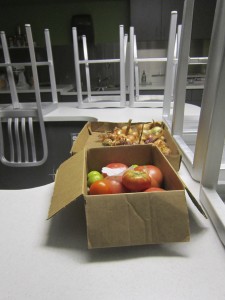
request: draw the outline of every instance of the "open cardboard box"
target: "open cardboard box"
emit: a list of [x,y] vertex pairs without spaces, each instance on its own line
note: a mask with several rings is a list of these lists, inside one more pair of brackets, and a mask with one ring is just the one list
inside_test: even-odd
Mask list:
[[[122,128],[121,127],[128,124],[126,123],[101,122],[88,122],[83,128],[79,134],[77,138],[73,144],[71,150],[71,154],[75,154],[84,148],[105,147],[99,139],[99,135],[107,131],[112,131],[116,127]],[[166,139],[167,144],[171,150],[171,154],[166,157],[177,172],[179,170],[182,158],[181,153],[175,141],[169,131],[167,126],[162,122],[164,129],[164,135]],[[139,124],[146,124],[144,123],[131,123],[132,125]]]
[[[69,204],[77,199],[82,195],[84,199],[85,210],[86,214],[88,248],[98,248],[162,243],[177,242],[185,242],[190,240],[188,209],[186,204],[185,191],[184,185],[173,168],[165,157],[156,146],[150,145],[136,145],[134,146],[125,146],[105,147],[86,149],[80,151],[61,164],[57,172],[54,190],[48,216],[49,219]],[[147,164],[152,164],[158,166],[162,171],[164,176],[163,187],[168,191],[147,193],[143,192],[118,194],[96,195],[88,195],[87,188],[87,173],[92,170],[97,170],[101,171],[102,167],[112,162],[121,162],[129,165],[136,164],[140,165]]]

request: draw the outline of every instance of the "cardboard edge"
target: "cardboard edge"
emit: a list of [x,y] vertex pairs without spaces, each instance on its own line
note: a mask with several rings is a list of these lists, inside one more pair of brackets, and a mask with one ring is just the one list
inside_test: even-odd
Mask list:
[[[87,230],[88,248],[91,249],[98,248],[115,247],[132,246],[137,245],[179,242],[190,242],[190,228],[187,205],[186,203],[185,190],[174,190],[172,191],[151,193],[150,197],[142,193],[140,193],[137,201],[137,193],[122,194],[120,199],[114,199],[114,195],[108,195],[108,197],[104,199],[98,199],[94,196],[86,196],[86,204],[85,208],[87,221],[87,228],[92,228]],[[170,209],[180,211],[181,209],[186,218],[181,217],[175,221],[182,225],[182,234],[179,238],[175,237],[173,241],[170,235],[170,239],[164,237],[160,238],[157,236],[158,228],[153,235],[153,227],[146,228],[146,222],[150,221],[148,211],[149,210],[151,217],[158,217],[155,208],[161,206],[161,203],[156,205],[160,193],[160,199],[163,192],[164,196],[164,201]],[[120,206],[119,212],[122,212],[122,216],[117,214],[114,218],[111,213],[114,208],[114,201],[117,201]],[[101,213],[98,219],[100,219],[100,225],[97,225],[95,220],[92,216],[93,209]],[[176,192],[176,196],[178,200],[171,195],[170,199],[175,200],[176,205],[167,200],[169,194],[173,193]],[[99,238],[95,239],[95,231],[101,233],[103,241],[99,240]],[[130,226],[133,226],[131,221],[133,218],[138,222],[132,230],[130,230]],[[140,213],[140,208],[144,205],[148,209],[144,211],[142,215]],[[123,230],[121,235],[126,237],[125,240],[118,236],[119,229]],[[108,217],[114,223],[113,228],[108,225]],[[138,227],[142,228],[143,232],[141,237],[137,232]],[[138,234],[134,236],[133,229]],[[114,227],[119,227],[117,231]],[[89,209],[91,213],[89,216]],[[179,197],[183,194],[182,198]],[[178,201],[180,204],[177,206]],[[123,240],[122,245],[121,240]]]
[[190,190],[186,185],[182,179],[179,174],[177,174],[184,187],[184,188],[191,200],[194,205],[198,210],[201,214],[202,215],[206,218],[204,219],[208,219],[207,215],[204,210],[203,208],[194,196]]
[[85,148],[86,143],[87,139],[87,136],[92,134],[90,128],[90,126],[91,122],[87,122],[83,127],[79,133],[77,140],[74,142],[73,143],[70,150],[70,154],[71,156],[75,154]]
[[[87,151],[96,151],[97,149],[85,149],[79,152],[60,165],[59,169],[57,170],[56,181],[56,186],[58,181],[60,181],[65,174],[69,170],[69,176],[65,179],[69,178],[73,178],[74,174],[70,173],[71,167],[74,168],[75,164],[79,163],[83,170],[78,177],[83,176],[81,177],[86,178],[85,173],[86,175],[87,169],[87,165],[86,161],[87,155]],[[54,208],[54,210],[49,210],[49,214],[48,219],[49,219],[72,202],[76,200],[78,196],[85,196],[83,197],[85,200],[86,192],[85,188],[86,186],[86,181],[84,180],[80,185],[79,190],[77,195],[73,193],[69,197],[68,201],[60,201],[60,198],[65,196],[68,193],[65,190],[61,191],[60,190],[60,186],[58,187],[61,194],[59,196],[56,192],[57,199],[60,202]],[[165,157],[161,151],[159,150],[157,146],[153,145],[140,145],[140,147],[150,147],[152,152],[153,147],[157,153],[162,157],[165,164],[169,165],[172,173],[176,175],[180,180],[179,185],[182,189],[177,191],[184,193],[185,191],[185,186],[175,170],[170,163]],[[72,189],[73,191],[74,187],[74,181],[69,181],[70,188],[69,193],[71,189],[71,184],[73,184]],[[186,242],[190,240],[190,231],[189,233],[189,237],[186,237],[186,239],[179,242]],[[71,164],[72,161],[72,166],[68,169],[64,164]],[[86,212],[86,200],[84,201],[85,207],[85,214]],[[103,152],[106,148],[99,147]],[[118,148],[124,149],[124,145]],[[76,164],[76,172],[79,171]],[[187,218],[188,226],[189,224],[189,218]],[[135,148],[138,146],[128,146]],[[187,205],[185,205],[187,210],[187,214],[188,212]],[[184,195],[185,202],[186,204],[186,198]],[[139,243],[140,246],[144,243]],[[127,246],[134,245],[135,244],[131,244]],[[89,246],[87,248],[92,249]],[[121,245],[117,245],[117,246],[121,247]],[[97,195],[93,197],[98,197]],[[103,248],[102,246],[99,248]],[[111,247],[113,246],[108,246]]]
[[[58,169],[56,174],[55,183],[48,214],[48,219],[49,219],[58,212],[69,204],[74,201],[80,196],[84,194],[86,185],[86,180],[80,180],[80,178],[86,178],[86,165],[85,161],[86,157],[86,151],[84,150],[77,153],[76,155],[72,156],[61,164]],[[77,177],[77,171],[80,174]]]
[[[187,193],[193,203],[200,213],[207,219],[208,219],[208,218],[203,208],[191,192],[186,185],[178,173],[177,170],[175,170],[173,166],[168,159],[167,160],[169,164],[176,173],[178,177],[183,185],[184,189]],[[161,154],[165,156],[166,159],[167,157],[158,149],[159,150]],[[182,156],[180,162],[180,164],[182,160]],[[154,145],[152,145],[155,147],[158,147]]]
[[195,198],[191,192],[187,187],[184,183],[184,185],[185,189],[190,198],[192,202],[198,210],[205,218],[205,219],[209,219],[208,218],[203,208],[199,203],[196,198]]

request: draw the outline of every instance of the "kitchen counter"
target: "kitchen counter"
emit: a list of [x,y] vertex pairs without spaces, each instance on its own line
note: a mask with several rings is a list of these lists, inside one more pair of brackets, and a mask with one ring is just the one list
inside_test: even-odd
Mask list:
[[[147,84],[145,85],[140,85],[139,87],[140,91],[154,91],[158,90],[160,91],[164,91],[165,86],[164,85],[152,84]],[[67,86],[65,86],[61,92],[62,97],[63,96],[72,95],[77,95],[77,93],[72,84]],[[202,84],[187,84],[186,90],[196,89],[204,89],[204,85]],[[117,88],[109,88],[111,89],[106,89],[104,92],[109,95],[111,94],[115,94],[115,93],[119,94],[119,89]],[[92,91],[93,96],[94,95],[98,95],[100,93],[97,91]],[[126,92],[128,95],[128,90]],[[85,93],[84,91],[84,94],[87,94],[87,92]]]
[[[57,92],[59,92],[61,96],[73,95],[77,95],[77,93],[72,84],[59,84],[61,85],[57,85]],[[140,91],[144,91],[149,90],[149,91],[160,90],[164,90],[164,85],[151,84],[148,84],[144,85],[140,85]],[[204,84],[187,84],[187,89],[202,89],[204,88]],[[33,93],[35,92],[33,87],[29,87],[25,89],[17,89],[18,94],[19,93]],[[115,93],[119,94],[119,89],[117,88],[109,88],[105,90],[105,94],[115,94]],[[51,93],[51,87],[49,86],[41,86],[40,89],[41,93]],[[0,90],[0,94],[10,94],[10,91],[8,87],[6,88],[1,88]],[[94,90],[96,91],[92,91],[93,95],[98,95],[99,91]],[[87,94],[87,92],[85,93],[83,94]]]
[[[0,291],[1,299],[32,300],[73,299],[138,300],[142,299],[189,300],[225,300],[225,250],[210,220],[203,217],[195,208],[187,195],[187,201],[190,219],[191,241],[187,243],[179,243],[92,250],[87,249],[86,231],[84,215],[84,209],[82,201],[70,205],[50,220],[46,220],[54,185],[51,183],[40,187],[22,190],[0,190],[0,218],[1,222],[0,231],[1,250],[0,261]],[[161,120],[162,109],[158,108],[151,109],[135,108],[93,109],[76,109],[75,103],[59,104],[55,109],[44,114],[45,121],[56,120],[60,121],[75,120],[83,116],[96,117],[100,121],[126,121],[131,118],[135,121]],[[195,197],[199,200],[199,184],[192,179],[184,165],[181,163],[180,175]],[[185,114],[190,118],[197,118],[200,109],[186,104]]]

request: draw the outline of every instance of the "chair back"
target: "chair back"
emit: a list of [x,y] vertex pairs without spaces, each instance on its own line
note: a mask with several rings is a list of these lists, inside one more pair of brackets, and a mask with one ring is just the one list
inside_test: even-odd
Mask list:
[[47,159],[48,151],[46,135],[42,112],[37,109],[32,108],[30,109],[14,109],[10,108],[0,112],[0,159],[3,164],[8,166],[15,167],[29,167],[42,165]]
[[[11,96],[12,103],[2,107],[0,111],[0,161],[5,165],[13,167],[29,167],[42,165],[47,160],[48,150],[46,134],[42,110],[40,89],[37,66],[46,65],[50,65],[51,83],[55,86],[54,68],[51,62],[37,63],[36,58],[33,39],[30,24],[25,24],[30,59],[30,63],[24,64],[31,66],[33,77],[36,102],[30,103],[20,103],[13,73],[13,69],[17,64],[11,62],[6,37],[4,32],[1,32],[1,40],[5,62],[0,65],[1,66],[6,68]],[[48,54],[51,54],[49,32],[45,29],[45,33],[47,49]],[[53,96],[53,102],[58,101]]]

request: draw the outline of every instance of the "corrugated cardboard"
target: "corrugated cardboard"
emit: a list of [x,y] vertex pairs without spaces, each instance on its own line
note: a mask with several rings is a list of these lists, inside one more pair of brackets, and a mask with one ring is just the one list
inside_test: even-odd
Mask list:
[[[166,243],[171,242],[184,242],[189,241],[190,237],[188,212],[186,203],[184,186],[175,171],[156,146],[148,145],[126,146],[128,147],[121,146],[93,148],[80,151],[62,164],[57,171],[54,191],[49,211],[49,219],[70,203],[82,195],[84,200],[86,214],[87,230],[88,248],[98,248],[150,244]],[[122,162],[128,165],[136,164],[140,165],[147,164],[153,164],[159,167],[162,171],[164,175],[163,187],[167,190],[166,192],[113,194],[109,195],[96,195],[92,196],[87,194],[87,173],[91,170],[99,170],[110,162]]]
[[[74,154],[85,148],[106,147],[102,145],[101,141],[99,141],[99,134],[108,131],[112,131],[116,127],[121,127],[128,124],[126,123],[100,122],[88,122],[83,128],[79,134],[71,149],[71,154]],[[176,171],[178,171],[180,167],[182,157],[179,148],[178,148],[176,143],[170,133],[166,125],[163,122],[165,136],[167,143],[171,150],[171,154],[165,157],[169,160],[169,161]],[[132,125],[137,124],[139,123],[132,123]]]

